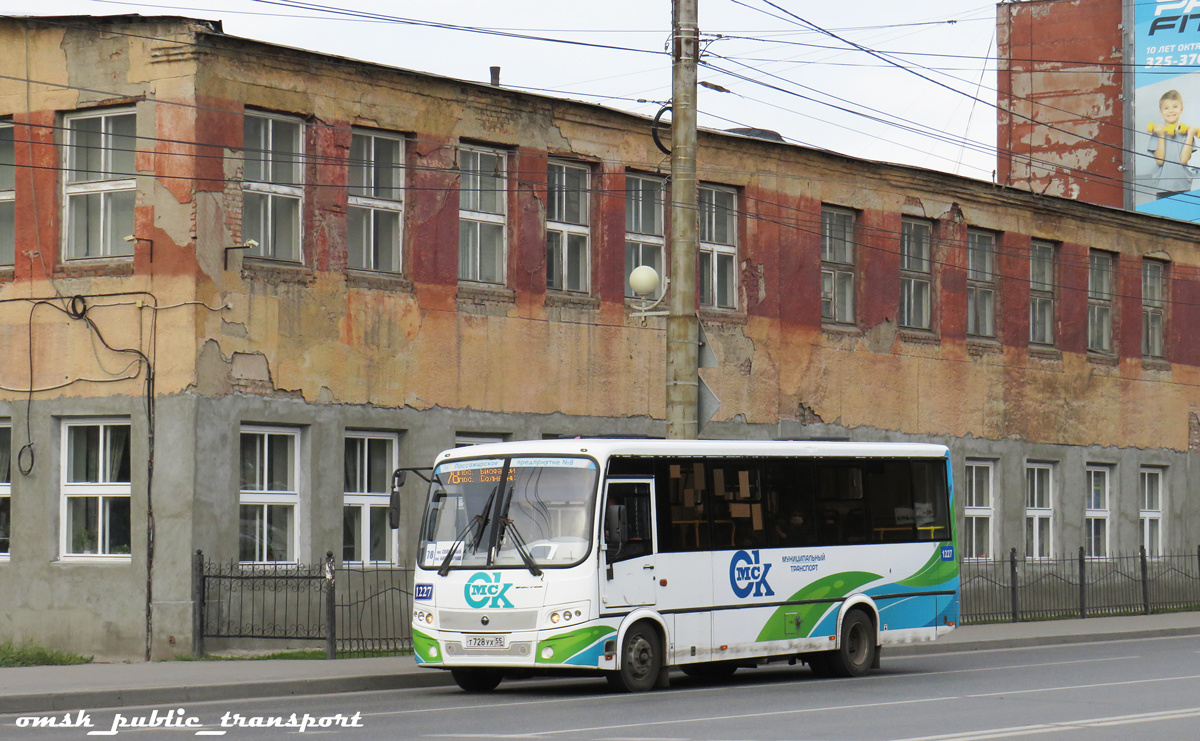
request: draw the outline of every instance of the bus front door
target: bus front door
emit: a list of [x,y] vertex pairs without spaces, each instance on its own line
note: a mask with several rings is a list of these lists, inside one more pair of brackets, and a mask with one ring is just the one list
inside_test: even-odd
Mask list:
[[604,534],[606,542],[611,544],[603,555],[604,571],[601,580],[601,594],[603,605],[607,608],[652,605],[656,603],[656,587],[655,560],[656,552],[652,480],[622,480],[609,483],[606,494]]

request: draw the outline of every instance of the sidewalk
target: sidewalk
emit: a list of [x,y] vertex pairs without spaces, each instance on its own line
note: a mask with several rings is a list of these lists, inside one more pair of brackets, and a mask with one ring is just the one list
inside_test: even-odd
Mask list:
[[[42,713],[96,708],[167,704],[424,687],[445,687],[453,684],[449,672],[417,668],[412,656],[388,658],[295,661],[291,660],[194,662],[188,661],[0,669],[0,714]],[[1200,635],[1200,612],[1145,616],[1098,618],[963,627],[934,643],[885,647],[883,662],[889,657],[1169,636]]]

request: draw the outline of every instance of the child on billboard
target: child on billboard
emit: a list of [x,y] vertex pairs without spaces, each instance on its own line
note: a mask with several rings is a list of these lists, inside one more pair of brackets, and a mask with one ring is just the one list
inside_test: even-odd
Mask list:
[[1149,127],[1152,138],[1148,150],[1152,152],[1158,167],[1150,183],[1154,190],[1156,199],[1166,198],[1190,191],[1192,187],[1192,168],[1187,165],[1193,153],[1196,131],[1179,122],[1183,109],[1182,97],[1177,90],[1169,90],[1160,97],[1159,106],[1165,125],[1159,126],[1152,122]]

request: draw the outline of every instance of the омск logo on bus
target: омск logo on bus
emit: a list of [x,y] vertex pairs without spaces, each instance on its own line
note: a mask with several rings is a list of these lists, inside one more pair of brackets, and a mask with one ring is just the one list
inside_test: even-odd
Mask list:
[[732,557],[729,570],[730,584],[735,595],[739,598],[745,598],[749,596],[773,596],[774,592],[767,581],[767,575],[771,568],[772,564],[766,563],[760,563],[760,555],[758,550],[749,551],[741,550]]
[[507,591],[512,587],[513,583],[501,583],[501,572],[490,574],[483,572],[477,572],[469,578],[465,586],[464,593],[467,604],[473,608],[514,608],[513,603],[505,596]]

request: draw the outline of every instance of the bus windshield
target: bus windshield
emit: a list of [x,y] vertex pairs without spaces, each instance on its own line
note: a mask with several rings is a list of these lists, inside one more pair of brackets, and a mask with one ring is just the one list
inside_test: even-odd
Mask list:
[[[422,568],[440,568],[453,549],[449,568],[525,567],[527,555],[537,566],[564,566],[580,562],[589,551],[598,467],[592,459],[564,457],[514,457],[447,462],[440,465],[434,471],[420,549]],[[502,475],[506,480],[501,488]]]

